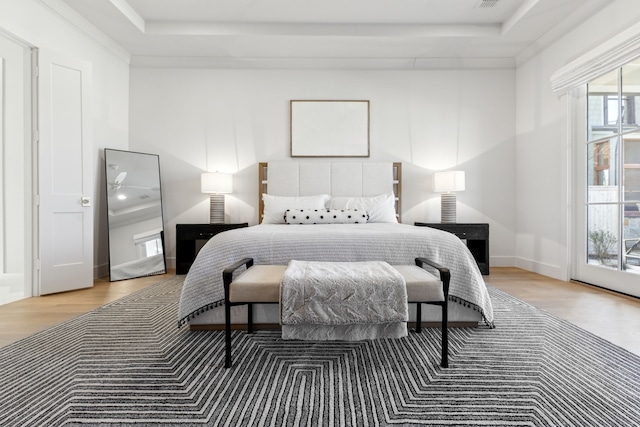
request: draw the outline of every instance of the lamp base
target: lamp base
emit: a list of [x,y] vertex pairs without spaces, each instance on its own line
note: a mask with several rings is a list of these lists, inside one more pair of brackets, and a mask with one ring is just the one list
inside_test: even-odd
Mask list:
[[456,223],[456,197],[455,193],[441,193],[441,223]]
[[210,224],[224,224],[225,220],[225,198],[224,194],[210,194]]

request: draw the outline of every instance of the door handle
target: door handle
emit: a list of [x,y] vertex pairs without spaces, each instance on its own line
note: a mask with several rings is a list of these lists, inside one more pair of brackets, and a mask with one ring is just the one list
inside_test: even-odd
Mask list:
[[87,196],[82,196],[81,201],[81,206],[84,207],[91,207],[91,198]]

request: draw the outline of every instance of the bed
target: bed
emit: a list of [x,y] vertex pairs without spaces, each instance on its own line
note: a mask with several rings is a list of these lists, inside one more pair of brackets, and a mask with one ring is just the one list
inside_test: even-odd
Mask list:
[[[451,326],[484,323],[493,327],[493,310],[484,280],[471,253],[455,235],[427,227],[416,227],[400,223],[401,189],[401,165],[397,163],[361,162],[273,162],[259,164],[259,225],[226,231],[213,237],[203,246],[186,277],[180,301],[178,323],[189,324],[192,329],[221,328],[224,324],[222,270],[243,258],[253,258],[256,264],[286,265],[290,260],[317,261],[385,261],[392,265],[413,265],[416,257],[425,257],[449,268],[452,275],[449,306]],[[270,327],[279,323],[279,311],[276,304],[254,305],[254,323]],[[367,220],[318,218],[327,207],[334,213],[346,211],[343,215],[366,212]],[[427,324],[439,322],[441,313],[437,307],[425,307],[423,318]],[[232,323],[243,324],[246,318],[246,305],[232,308]],[[313,209],[309,219],[300,220],[300,210]],[[409,320],[416,317],[412,309]]]

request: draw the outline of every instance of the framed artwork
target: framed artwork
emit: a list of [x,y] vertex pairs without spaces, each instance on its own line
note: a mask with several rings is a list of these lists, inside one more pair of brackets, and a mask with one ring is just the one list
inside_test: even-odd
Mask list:
[[290,105],[290,134],[291,140],[290,151],[291,157],[369,157],[369,100],[291,100]]

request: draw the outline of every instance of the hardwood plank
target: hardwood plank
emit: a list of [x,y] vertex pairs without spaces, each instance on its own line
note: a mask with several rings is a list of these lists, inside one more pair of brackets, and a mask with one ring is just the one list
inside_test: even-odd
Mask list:
[[0,347],[6,345],[83,314],[144,288],[173,276],[175,272],[171,271],[167,274],[114,282],[109,282],[108,278],[96,280],[93,287],[79,290],[24,299],[0,306]]
[[[491,275],[483,277],[488,283],[558,317],[575,324],[640,356],[640,307],[640,299],[626,296],[598,288],[578,283],[560,281],[516,268],[506,267],[491,268]],[[82,314],[141,289],[173,276],[174,272],[170,271],[167,275],[154,276],[111,283],[104,279],[97,280],[92,288],[52,295],[25,299],[0,306],[0,346],[6,345]]]
[[518,268],[491,268],[491,276],[485,276],[486,282],[522,300],[555,316],[566,320],[640,356],[640,299],[624,295],[582,283],[561,281],[519,269]]

